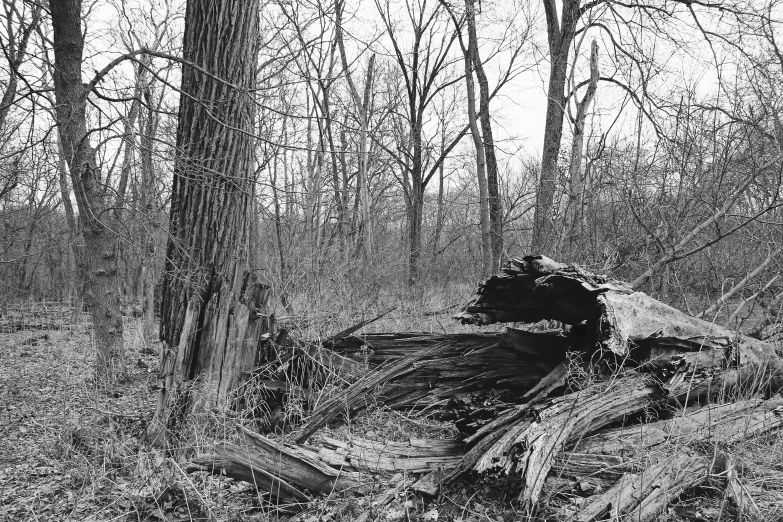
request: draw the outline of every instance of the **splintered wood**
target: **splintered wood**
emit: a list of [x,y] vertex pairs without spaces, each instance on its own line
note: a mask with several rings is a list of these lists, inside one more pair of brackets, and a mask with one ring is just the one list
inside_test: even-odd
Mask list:
[[[545,512],[550,519],[584,522],[603,520],[655,520],[680,494],[712,477],[727,486],[727,496],[742,512],[754,506],[730,453],[731,446],[780,428],[783,423],[783,362],[773,346],[688,315],[631,288],[627,284],[537,255],[511,261],[503,272],[482,283],[472,301],[454,318],[470,324],[560,322],[564,328],[549,332],[526,326],[501,333],[440,335],[409,333],[355,335],[357,326],[301,353],[312,359],[317,352],[324,366],[343,375],[347,387],[326,401],[315,404],[311,415],[281,442],[242,429],[242,444],[217,444],[213,454],[198,456],[190,469],[219,473],[250,482],[288,502],[306,502],[320,494],[375,494],[384,499],[406,488],[429,495],[471,473],[518,476],[518,501],[526,510]],[[461,440],[380,441],[357,438],[312,437],[324,426],[342,422],[371,404],[396,409],[438,411],[462,433]],[[576,496],[589,497],[577,505],[550,503],[551,499]],[[359,517],[371,518],[370,510]]]

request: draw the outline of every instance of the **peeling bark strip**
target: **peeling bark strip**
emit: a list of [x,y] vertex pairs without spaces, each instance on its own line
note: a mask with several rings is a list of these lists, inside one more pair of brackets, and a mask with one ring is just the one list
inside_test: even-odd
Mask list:
[[633,376],[612,382],[604,383],[550,401],[542,406],[531,408],[527,416],[506,432],[478,461],[473,469],[480,472],[496,469],[522,474],[524,480],[520,500],[529,507],[538,501],[547,476],[555,458],[569,442],[573,442],[589,433],[646,407],[660,396],[660,389],[648,379]]
[[259,489],[273,492],[280,501],[310,501],[313,494],[327,494],[349,492],[371,494],[374,485],[371,473],[388,478],[397,472],[420,473],[451,467],[454,461],[462,456],[462,444],[457,441],[445,441],[411,438],[409,442],[375,441],[355,437],[347,442],[326,438],[323,448],[317,449],[305,446],[278,442],[241,427],[239,431],[245,445],[220,444],[215,447],[215,453],[200,455],[192,460],[187,472],[206,471],[256,484]]
[[[270,327],[266,309],[268,289],[256,281],[249,271],[247,245],[251,230],[248,215],[253,187],[253,138],[255,107],[252,91],[255,86],[259,3],[240,0],[222,1],[188,0],[186,13],[183,52],[184,60],[201,68],[183,67],[169,233],[161,309],[162,371],[163,383],[151,432],[152,441],[162,443],[167,429],[176,429],[191,405],[200,399],[209,405],[219,404],[253,366],[256,353]],[[199,378],[206,389],[191,397],[182,385]]]

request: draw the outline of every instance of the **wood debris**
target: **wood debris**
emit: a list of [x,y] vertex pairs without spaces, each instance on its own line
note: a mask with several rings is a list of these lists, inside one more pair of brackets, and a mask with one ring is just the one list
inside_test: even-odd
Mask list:
[[[283,498],[300,502],[313,495],[337,491],[370,494],[382,478],[405,476],[405,487],[434,496],[442,483],[452,483],[469,473],[513,475],[520,479],[519,502],[528,510],[540,509],[542,500],[575,488],[589,501],[557,512],[553,519],[589,522],[607,516],[652,521],[683,492],[712,477],[720,476],[739,511],[752,512],[752,500],[739,479],[727,447],[783,426],[783,398],[776,394],[783,385],[783,362],[773,346],[688,315],[632,289],[627,284],[537,255],[510,262],[503,272],[481,284],[476,295],[455,318],[471,324],[528,323],[527,329],[508,329],[503,333],[438,335],[409,333],[354,335],[357,329],[345,330],[324,343],[331,366],[348,368],[348,386],[329,400],[316,405],[310,417],[283,444],[244,430],[245,446],[217,445],[214,455],[197,457],[192,468],[224,473],[275,491]],[[317,447],[305,445],[318,430],[366,407],[371,402],[398,409],[440,409],[460,412],[452,419],[463,434],[461,441],[377,441],[354,437],[344,440],[321,436]],[[532,324],[542,320],[558,321],[564,327],[556,331],[536,331]],[[496,393],[492,405],[471,403],[477,393]],[[713,404],[715,395],[752,397]],[[711,458],[708,448],[720,448],[721,459]],[[389,486],[387,497],[400,489],[400,480]]]

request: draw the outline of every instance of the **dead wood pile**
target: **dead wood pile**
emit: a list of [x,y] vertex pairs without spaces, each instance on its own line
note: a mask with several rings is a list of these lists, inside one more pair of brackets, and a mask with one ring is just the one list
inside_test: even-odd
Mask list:
[[[535,255],[510,262],[504,271],[481,284],[475,296],[455,318],[469,324],[558,322],[563,327],[553,332],[509,328],[503,333],[438,335],[410,334],[339,335],[323,344],[327,349],[326,365],[348,376],[344,390],[315,406],[311,415],[282,443],[242,429],[243,445],[223,444],[194,460],[190,469],[217,472],[252,483],[282,500],[302,503],[320,493],[343,491],[361,495],[377,490],[380,478],[403,472],[406,480],[391,484],[375,505],[376,509],[400,487],[410,487],[429,495],[473,472],[519,477],[519,501],[530,513],[545,509],[554,520],[653,520],[686,490],[718,476],[741,512],[755,506],[738,480],[730,445],[777,430],[783,423],[783,361],[773,346],[688,315],[612,279]],[[406,442],[322,439],[318,447],[306,444],[318,430],[366,407],[369,401],[400,409],[439,409],[463,434],[459,441],[410,440]],[[586,497],[576,503],[548,503],[557,496]]]

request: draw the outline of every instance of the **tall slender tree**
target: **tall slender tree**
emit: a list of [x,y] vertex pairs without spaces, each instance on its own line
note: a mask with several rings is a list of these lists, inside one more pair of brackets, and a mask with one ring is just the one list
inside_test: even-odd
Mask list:
[[564,0],[560,7],[555,0],[543,0],[547,26],[550,67],[547,96],[547,107],[541,168],[534,218],[532,238],[532,251],[548,253],[553,243],[554,237],[552,214],[557,176],[557,164],[561,145],[566,96],[565,89],[570,49],[573,41],[579,20],[583,13],[580,0]]
[[[478,124],[473,73],[473,65],[475,61],[474,54],[477,50],[474,31],[473,36],[466,46],[461,33],[461,23],[455,19],[455,25],[458,31],[458,35],[464,58],[467,106],[470,131],[476,154],[476,171],[479,191],[480,224],[482,244],[482,271],[484,276],[489,276],[493,270],[489,205],[489,198],[487,180],[485,147]],[[466,10],[472,12],[472,7],[467,1]],[[466,18],[471,15],[466,14]]]
[[343,35],[342,18],[344,7],[344,0],[335,0],[336,38],[339,48],[343,70],[356,111],[356,117],[359,123],[359,131],[357,149],[357,170],[358,174],[357,187],[360,204],[362,219],[361,225],[364,251],[367,258],[372,258],[373,251],[372,236],[372,221],[370,211],[370,201],[368,176],[369,171],[368,131],[369,127],[375,58],[375,54],[371,54],[368,62],[363,94],[358,91],[349,66]]
[[79,212],[79,220],[84,240],[83,275],[84,302],[91,308],[97,348],[96,367],[96,383],[109,386],[125,375],[125,360],[123,340],[123,328],[118,277],[118,239],[115,216],[110,210],[115,204],[113,191],[105,181],[87,125],[87,100],[100,77],[86,84],[82,79],[82,69],[85,34],[82,27],[82,0],[50,0],[53,34],[54,64],[53,74],[56,105],[56,115],[62,151],[67,163]]
[[499,172],[491,121],[492,116],[489,108],[490,98],[489,84],[479,52],[476,24],[476,11],[475,0],[465,0],[466,16],[466,23],[468,31],[470,57],[479,87],[479,110],[482,138],[486,167],[488,215],[491,238],[492,261],[493,271],[498,269],[502,258],[503,244],[503,214],[499,189]]

